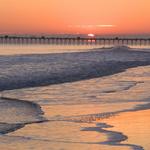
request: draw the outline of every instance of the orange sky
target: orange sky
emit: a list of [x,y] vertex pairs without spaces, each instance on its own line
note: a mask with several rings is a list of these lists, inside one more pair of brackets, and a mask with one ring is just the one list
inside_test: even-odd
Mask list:
[[86,33],[109,34],[150,34],[150,0],[0,0],[0,34],[7,33],[12,33],[23,34],[27,33],[34,34],[39,34],[44,33],[42,34],[59,33]]

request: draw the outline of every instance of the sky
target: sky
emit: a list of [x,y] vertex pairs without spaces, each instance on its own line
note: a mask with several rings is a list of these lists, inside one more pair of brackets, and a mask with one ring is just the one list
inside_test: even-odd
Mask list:
[[150,0],[0,0],[0,34],[61,34],[65,33],[72,34],[86,34],[90,33],[99,34],[150,34]]

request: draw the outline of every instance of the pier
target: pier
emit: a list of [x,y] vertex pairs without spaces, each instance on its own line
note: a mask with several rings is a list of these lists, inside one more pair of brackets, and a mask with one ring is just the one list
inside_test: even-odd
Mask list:
[[14,36],[2,35],[4,36],[0,36],[0,44],[49,44],[54,45],[52,44],[59,45],[105,45],[103,46],[108,45],[112,46],[115,45],[126,45],[124,46],[133,45],[142,45],[149,46],[150,44],[150,38],[121,38],[117,37],[113,38],[107,38],[89,37],[57,37],[39,36]]

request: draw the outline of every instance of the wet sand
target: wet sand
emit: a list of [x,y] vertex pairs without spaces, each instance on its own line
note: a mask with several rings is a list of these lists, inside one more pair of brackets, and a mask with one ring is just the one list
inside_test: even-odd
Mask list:
[[150,148],[150,139],[149,141],[150,135],[150,110],[141,110],[143,111],[129,112],[123,113],[116,116],[112,117],[108,119],[105,119],[102,121],[114,127],[106,129],[107,130],[113,131],[116,132],[120,132],[125,135],[127,136],[127,140],[121,143],[124,144],[133,144],[142,146],[144,150],[149,150]]

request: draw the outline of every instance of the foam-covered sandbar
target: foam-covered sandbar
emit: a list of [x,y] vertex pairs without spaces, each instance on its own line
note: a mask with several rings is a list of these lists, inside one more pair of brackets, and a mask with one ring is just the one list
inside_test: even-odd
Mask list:
[[7,56],[0,56],[0,90],[7,90],[27,87],[44,86],[44,85],[57,84],[66,82],[70,82],[98,77],[109,75],[122,71],[128,68],[145,65],[150,65],[150,53],[142,51],[131,50],[127,47],[116,47],[109,50],[95,50],[87,52],[64,53],[54,54],[29,55]]

